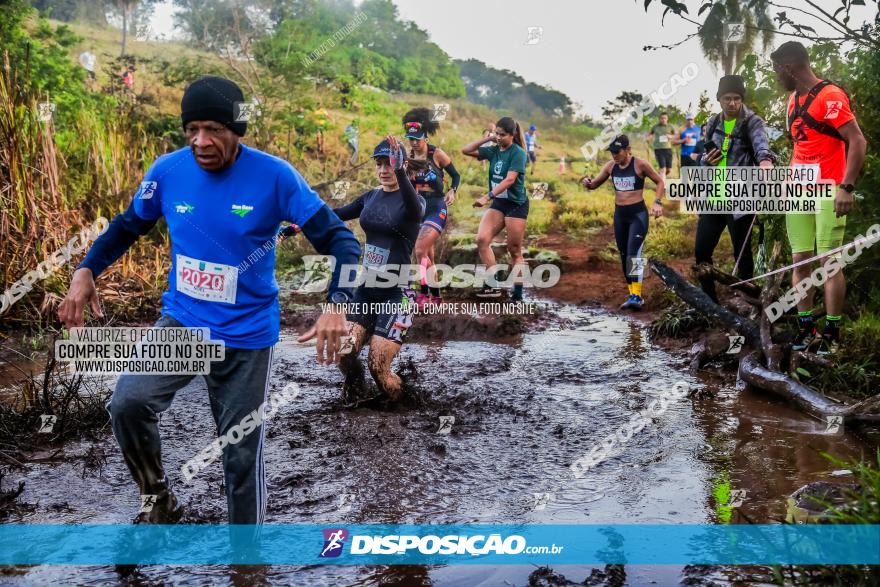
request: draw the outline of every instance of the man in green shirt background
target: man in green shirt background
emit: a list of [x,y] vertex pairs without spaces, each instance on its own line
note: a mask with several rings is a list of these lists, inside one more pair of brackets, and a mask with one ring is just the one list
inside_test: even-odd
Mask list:
[[668,113],[662,112],[659,116],[659,122],[652,127],[648,134],[648,139],[652,144],[657,162],[658,172],[665,178],[667,174],[671,172],[672,168],[672,141],[675,137],[676,129],[669,122]]

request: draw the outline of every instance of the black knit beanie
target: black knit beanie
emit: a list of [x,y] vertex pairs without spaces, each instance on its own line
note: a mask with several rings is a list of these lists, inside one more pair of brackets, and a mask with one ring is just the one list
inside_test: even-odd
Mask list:
[[740,95],[744,100],[746,97],[746,90],[744,81],[742,77],[738,75],[726,75],[720,79],[716,99],[727,93],[735,93]]
[[223,124],[240,136],[244,136],[247,129],[247,121],[236,121],[236,115],[239,109],[236,104],[244,103],[244,95],[239,86],[230,80],[214,76],[205,76],[191,83],[185,90],[181,103],[181,119],[184,127],[189,121],[202,120],[210,120]]

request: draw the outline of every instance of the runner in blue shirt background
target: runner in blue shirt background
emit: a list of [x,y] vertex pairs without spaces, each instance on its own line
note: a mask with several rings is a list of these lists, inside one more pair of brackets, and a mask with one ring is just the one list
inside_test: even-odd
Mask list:
[[700,126],[695,124],[693,112],[686,114],[686,124],[679,134],[678,138],[673,139],[673,143],[680,145],[680,167],[693,166],[699,166],[696,154],[696,150],[697,144],[700,139],[702,131]]

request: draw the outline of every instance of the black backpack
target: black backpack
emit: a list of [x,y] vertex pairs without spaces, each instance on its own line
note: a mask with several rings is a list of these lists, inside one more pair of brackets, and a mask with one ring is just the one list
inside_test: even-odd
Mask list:
[[[787,114],[787,126],[786,130],[791,134],[791,127],[795,120],[800,117],[803,124],[816,131],[846,143],[846,141],[836,128],[829,124],[815,119],[808,111],[809,108],[821,90],[827,86],[833,83],[829,80],[822,80],[809,91],[803,104],[799,106],[798,103],[800,95],[795,93],[793,102],[794,106],[791,112]],[[849,100],[849,94],[840,86],[835,84],[847,97]]]

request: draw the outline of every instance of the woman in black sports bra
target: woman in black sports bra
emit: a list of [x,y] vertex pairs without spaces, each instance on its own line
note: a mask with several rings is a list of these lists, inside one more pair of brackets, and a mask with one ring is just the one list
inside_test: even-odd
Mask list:
[[[409,156],[411,160],[427,162],[427,168],[417,173],[413,182],[417,192],[426,200],[426,208],[415,247],[415,256],[421,266],[421,291],[416,297],[416,305],[421,308],[428,304],[441,304],[441,300],[439,288],[429,287],[428,280],[435,281],[434,266],[435,244],[445,228],[448,214],[448,207],[454,202],[456,191],[460,182],[460,176],[455,168],[449,155],[439,148],[428,143],[427,138],[439,129],[439,122],[433,119],[432,112],[426,108],[416,108],[407,112],[403,118],[406,137],[411,142]],[[451,183],[449,191],[444,194],[444,170],[450,175]]]
[[643,303],[641,292],[644,262],[641,256],[645,238],[648,231],[648,212],[643,199],[643,191],[646,176],[656,183],[656,196],[653,207],[655,218],[663,214],[662,199],[665,188],[665,181],[648,162],[633,156],[627,135],[618,135],[608,148],[612,155],[612,161],[608,162],[595,179],[585,176],[580,181],[583,186],[589,190],[597,189],[611,176],[615,191],[615,206],[614,221],[615,237],[624,273],[628,283],[629,295],[627,299],[619,308],[640,310]]

